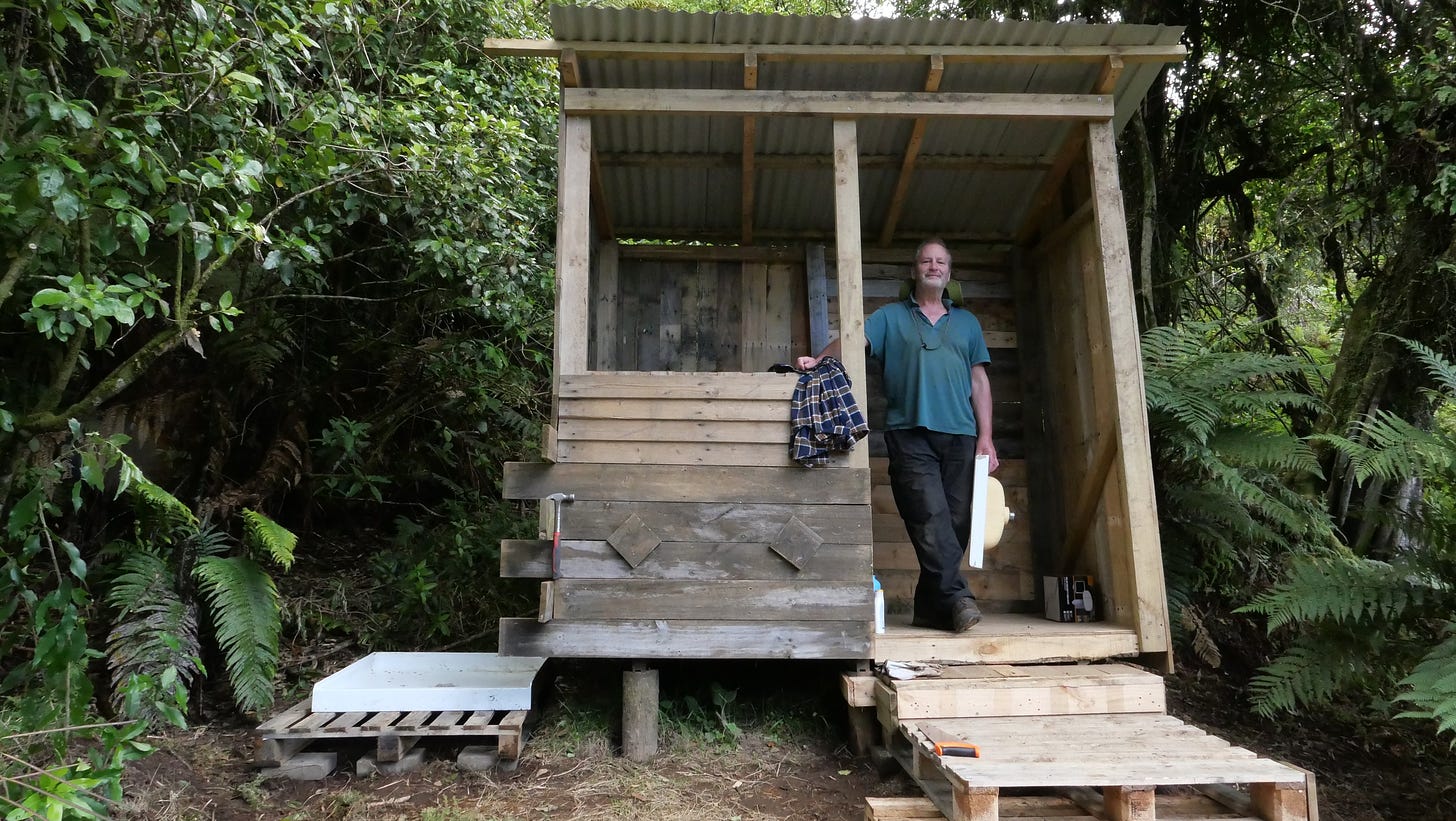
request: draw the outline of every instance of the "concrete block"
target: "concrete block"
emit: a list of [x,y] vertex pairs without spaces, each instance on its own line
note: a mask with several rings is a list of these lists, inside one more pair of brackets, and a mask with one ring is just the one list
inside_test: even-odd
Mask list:
[[463,748],[457,757],[457,768],[469,772],[480,772],[490,770],[496,766],[499,759],[497,750],[493,747],[482,745],[471,745]]
[[326,779],[337,766],[337,753],[329,752],[315,752],[311,753],[299,753],[283,761],[277,766],[260,770],[259,775],[265,779],[281,777],[296,781],[314,781]]
[[423,767],[425,751],[423,748],[414,748],[407,753],[397,762],[380,762],[375,752],[367,753],[356,762],[356,777],[368,777],[376,775],[399,775],[417,771]]

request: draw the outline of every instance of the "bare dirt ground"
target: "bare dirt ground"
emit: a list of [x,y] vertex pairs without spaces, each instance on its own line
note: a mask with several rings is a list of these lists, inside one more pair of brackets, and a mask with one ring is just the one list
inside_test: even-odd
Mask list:
[[[352,762],[366,747],[340,747],[340,770],[322,782],[262,780],[251,766],[250,724],[226,717],[157,739],[161,751],[131,769],[122,818],[155,820],[336,819],[343,821],[525,821],[539,819],[763,820],[767,819],[861,819],[865,796],[917,795],[919,790],[901,773],[882,778],[867,760],[854,758],[847,747],[843,702],[836,690],[836,667],[808,664],[715,664],[664,667],[662,753],[642,766],[622,759],[615,748],[615,700],[620,668],[601,664],[559,669],[553,698],[544,706],[515,772],[459,773],[452,763],[459,744],[431,746],[426,768],[408,776],[355,778]],[[1447,743],[1411,721],[1381,728],[1335,718],[1266,720],[1251,716],[1241,693],[1221,673],[1191,666],[1168,680],[1171,712],[1235,742],[1317,772],[1322,821],[1395,821],[1456,818],[1456,759]]]

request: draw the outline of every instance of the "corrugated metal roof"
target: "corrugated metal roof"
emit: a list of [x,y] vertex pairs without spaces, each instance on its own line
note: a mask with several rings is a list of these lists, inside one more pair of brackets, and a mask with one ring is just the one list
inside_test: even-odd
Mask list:
[[[1012,46],[1105,47],[1177,45],[1182,28],[1139,25],[1062,24],[1045,22],[835,18],[556,6],[551,15],[555,39],[562,42],[788,46]],[[740,229],[742,117],[673,115],[595,116],[592,141],[599,156],[674,154],[676,163],[603,164],[602,181],[612,222],[621,235],[737,235]],[[832,173],[823,160],[832,153],[832,128],[828,117],[758,117],[754,154],[763,158],[803,157],[804,164],[785,168],[784,161],[756,167],[754,222],[759,235],[833,235]],[[1007,236],[1017,229],[1044,169],[927,168],[922,164],[913,176],[897,235]],[[1064,120],[928,119],[920,152],[922,158],[970,157],[1046,161],[1064,143],[1072,126]],[[857,61],[759,60],[758,89],[923,91],[926,79],[925,61]],[[743,67],[735,60],[636,59],[595,54],[579,57],[582,86],[604,88],[743,89]],[[1102,70],[1099,62],[963,62],[947,60],[939,87],[941,92],[1087,94]],[[883,163],[861,170],[861,209],[866,242],[876,239],[889,210],[899,167]],[[859,154],[867,156],[899,155],[905,150],[913,126],[910,119],[862,118],[858,122]],[[1115,124],[1120,128],[1130,118],[1164,64],[1129,60],[1117,83]]]

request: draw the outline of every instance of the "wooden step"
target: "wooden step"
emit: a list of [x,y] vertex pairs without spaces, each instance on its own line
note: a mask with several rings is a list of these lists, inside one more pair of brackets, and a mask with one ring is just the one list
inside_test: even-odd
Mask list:
[[985,612],[981,623],[963,633],[910,626],[910,615],[892,613],[887,618],[886,633],[873,635],[873,661],[937,661],[982,664],[1034,664],[1137,656],[1139,649],[1136,631],[1110,622],[1062,623],[1049,621],[1040,614]]
[[[1010,816],[1001,811],[1002,789],[1017,788],[1070,791],[1090,798],[1077,804],[1125,821],[1183,818],[1178,808],[1188,803],[1158,797],[1155,787],[1246,784],[1248,812],[1221,799],[1230,814],[1191,817],[1240,818],[1250,814],[1266,821],[1305,821],[1318,818],[1313,799],[1313,776],[1305,771],[1252,753],[1171,717],[1153,713],[926,719],[901,721],[891,749],[939,809],[952,821],[993,821]],[[943,757],[935,753],[936,742],[961,741],[978,746],[980,758]],[[1214,797],[1230,795],[1230,789],[1209,790]]]
[[[967,665],[942,668],[940,677],[893,680],[882,677],[875,683],[875,703],[881,724],[891,732],[903,721],[916,719],[1015,716],[1053,716],[1083,714],[1162,713],[1167,709],[1163,678],[1127,664],[1114,664],[1021,666],[1001,665]],[[857,692],[863,692],[865,681],[857,681]]]

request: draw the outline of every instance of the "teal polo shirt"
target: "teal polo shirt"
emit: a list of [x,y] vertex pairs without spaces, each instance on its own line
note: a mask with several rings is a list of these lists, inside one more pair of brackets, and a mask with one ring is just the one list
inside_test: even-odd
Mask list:
[[889,430],[922,427],[944,433],[976,435],[977,427],[970,400],[972,390],[971,367],[991,362],[980,324],[973,314],[944,300],[949,312],[933,326],[911,298],[881,307],[866,319],[865,332],[870,355],[883,363],[883,382],[888,404],[885,428]]

